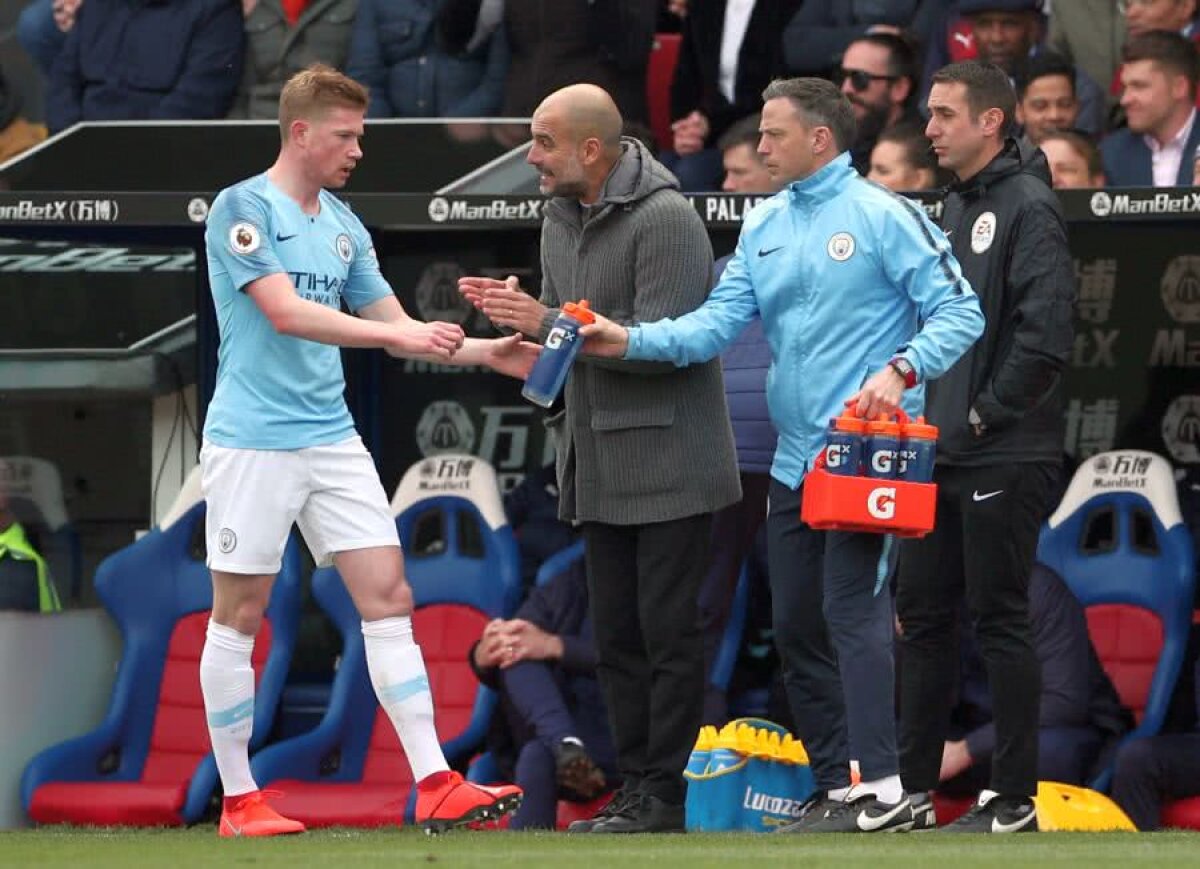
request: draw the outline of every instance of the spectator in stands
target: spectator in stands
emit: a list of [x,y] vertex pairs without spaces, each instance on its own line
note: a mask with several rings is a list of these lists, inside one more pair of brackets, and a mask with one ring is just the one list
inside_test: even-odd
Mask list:
[[21,101],[19,96],[10,85],[2,70],[0,70],[0,163],[4,162],[47,138],[47,130],[44,125],[32,123],[21,114]]
[[[656,24],[658,4],[653,0],[593,0],[587,3],[538,0],[505,0],[503,26],[512,52],[501,113],[504,117],[530,117],[543,99],[552,92],[575,83],[595,83],[613,96],[624,119],[648,123],[645,89],[649,56]],[[486,4],[471,0],[481,11]]]
[[[1196,0],[1136,0],[1120,5],[1123,29],[1131,39],[1156,30],[1174,31],[1195,43],[1200,43],[1200,29],[1196,21]],[[1115,61],[1110,75],[1109,93],[1114,100],[1120,97],[1122,90],[1120,67]],[[1118,51],[1115,58],[1121,58]]]
[[[1029,602],[1034,644],[1041,668],[1041,688],[1038,725],[1037,779],[1074,784],[1086,784],[1100,761],[1116,748],[1117,741],[1134,726],[1132,716],[1122,705],[1092,646],[1083,608],[1060,577],[1044,565],[1035,564],[1030,576]],[[985,668],[971,631],[964,631],[958,705],[952,715],[954,737],[945,743],[938,792],[953,795],[973,795],[989,785],[991,758],[996,746],[994,712]]]
[[857,133],[851,152],[854,167],[864,175],[869,170],[871,153],[882,131],[902,122],[918,123],[921,119],[915,108],[919,74],[917,50],[908,37],[901,34],[875,33],[855,39],[847,48],[840,65],[833,73],[833,79],[853,107],[857,123]]
[[527,474],[522,482],[505,495],[503,502],[506,516],[517,538],[520,555],[522,580],[525,588],[533,587],[538,569],[549,557],[571,545],[577,537],[576,528],[558,518],[559,494],[555,466],[553,462],[535,472]]
[[937,27],[943,20],[945,0],[879,0],[867,3],[850,3],[843,0],[805,0],[788,25],[783,35],[785,59],[789,70],[797,74],[828,76],[838,64],[851,42],[867,34],[886,33],[898,35],[903,27],[915,33],[923,46],[928,44]]
[[[979,60],[999,65],[1014,81],[1020,78],[1022,66],[1046,49],[1041,44],[1045,23],[1041,12],[1045,0],[959,0],[959,9],[967,18],[971,26]],[[1075,92],[1079,107],[1076,125],[1093,135],[1100,135],[1106,127],[1107,105],[1104,89],[1079,68],[1075,70]]]
[[722,154],[716,142],[735,121],[758,111],[762,107],[761,92],[771,80],[785,71],[780,33],[799,4],[797,0],[691,0],[683,23],[680,52],[671,86],[672,152],[660,157],[679,180],[682,191],[717,190],[721,180]]
[[234,96],[243,61],[242,24],[237,0],[195,0],[191,2],[131,3],[126,0],[88,0],[76,10],[76,19],[54,64],[46,99],[46,120],[51,133],[83,120],[210,119],[224,117]]
[[[701,585],[699,599],[700,624],[704,637],[705,671],[707,675],[703,724],[722,725],[729,719],[726,690],[712,682],[713,667],[726,631],[741,570],[748,557],[760,555],[758,543],[766,515],[771,463],[779,436],[770,420],[765,391],[771,356],[760,317],[755,317],[721,356],[726,398],[735,444],[742,494],[742,499],[715,512],[713,516],[709,568]],[[731,125],[718,142],[726,172],[722,189],[728,192],[767,195],[775,193],[781,185],[771,177],[758,152],[760,114],[754,114]],[[732,255],[725,256],[714,263],[714,284],[718,282]],[[755,577],[765,581],[767,572],[764,559],[763,569]]]
[[1120,50],[1126,39],[1125,21],[1120,4],[1107,0],[1061,0],[1051,5],[1049,19],[1048,46],[1086,73],[1094,81],[1100,83],[1112,81],[1120,65]]
[[1099,149],[1089,137],[1077,131],[1054,131],[1044,138],[1039,146],[1046,156],[1049,163],[1052,176],[1052,185],[1054,189],[1102,188],[1106,183]]
[[1194,670],[1196,715],[1191,729],[1186,732],[1164,732],[1154,736],[1135,740],[1122,746],[1117,754],[1111,789],[1111,797],[1127,814],[1138,830],[1148,831],[1160,828],[1163,805],[1166,801],[1200,796],[1200,658]]
[[1196,18],[1197,6],[1196,0],[1127,0],[1123,5],[1126,27],[1129,37],[1138,37],[1155,30],[1167,30],[1174,31],[1193,41],[1200,41],[1200,30],[1197,26]]
[[617,756],[607,724],[607,713],[595,671],[596,664],[586,577],[581,561],[569,569],[533,591],[512,620],[492,620],[470,651],[470,663],[481,682],[499,692],[504,715],[501,728],[493,727],[488,744],[506,781],[511,780],[524,790],[524,800],[511,821],[511,829],[554,828],[558,795],[589,800],[614,784]]
[[890,128],[882,133],[870,156],[868,179],[898,192],[906,192],[928,190],[941,186],[939,182],[948,181],[940,171],[929,141],[920,125],[912,124],[902,124]]
[[507,40],[498,27],[485,42],[473,50],[453,53],[443,49],[439,41],[438,4],[422,0],[360,0],[346,64],[346,73],[370,88],[369,117],[493,117],[500,108],[508,62]]
[[1101,142],[1104,172],[1110,185],[1166,187],[1191,184],[1193,176],[1192,156],[1200,142],[1200,125],[1196,124],[1195,98],[1200,65],[1196,49],[1192,42],[1179,34],[1167,31],[1153,31],[1129,40],[1123,52],[1121,105],[1126,113],[1128,128],[1112,133]]
[[[717,144],[720,150],[725,174],[721,189],[726,192],[737,193],[773,193],[778,186],[772,178],[757,149],[760,136],[759,127],[762,114],[756,113],[736,122],[722,135]],[[724,257],[714,265],[714,274],[717,279],[729,257]]]
[[20,13],[16,27],[16,34],[18,41],[46,76],[50,75],[54,61],[62,49],[68,31],[74,26],[77,10],[84,0],[33,0]]
[[1024,135],[1031,144],[1038,145],[1049,133],[1074,128],[1077,120],[1079,107],[1075,92],[1075,68],[1058,55],[1050,52],[1042,52],[1029,60],[1023,67],[1016,81],[1017,93],[1016,120],[1023,127]]
[[241,0],[244,14],[246,40],[244,74],[230,118],[277,119],[279,99],[284,83],[296,73],[315,63],[322,63],[337,69],[345,68],[358,0]]
[[10,496],[17,470],[11,464],[0,459],[0,610],[14,610],[36,612],[53,612],[61,609],[58,594],[44,558],[32,544],[25,530],[11,509]]

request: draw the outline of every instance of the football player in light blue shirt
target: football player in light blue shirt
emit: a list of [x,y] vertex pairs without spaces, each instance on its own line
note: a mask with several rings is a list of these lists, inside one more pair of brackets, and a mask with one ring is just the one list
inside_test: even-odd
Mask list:
[[344,400],[340,347],[382,348],[391,355],[489,367],[523,379],[540,349],[516,336],[494,340],[466,339],[458,324],[418,322],[407,315],[380,272],[369,234],[348,207],[326,190],[343,187],[361,156],[367,90],[339,72],[318,64],[297,74],[285,86],[280,101],[281,151],[271,169],[220,192],[211,209],[206,234],[207,258],[220,335],[217,383],[205,425],[201,464],[214,602],[199,672],[209,731],[225,795],[220,835],[273,835],[303,831],[303,823],[280,815],[266,802],[249,768],[248,745],[254,725],[254,674],[250,657],[292,523],[297,523],[318,563],[334,562],[362,616],[367,663],[376,693],[397,731],[417,783],[417,820],[436,830],[500,816],[519,805],[520,790],[511,786],[488,788],[467,783],[448,767],[438,741],[428,680],[411,625],[412,593],[406,581],[396,528],[373,462],[357,435]]

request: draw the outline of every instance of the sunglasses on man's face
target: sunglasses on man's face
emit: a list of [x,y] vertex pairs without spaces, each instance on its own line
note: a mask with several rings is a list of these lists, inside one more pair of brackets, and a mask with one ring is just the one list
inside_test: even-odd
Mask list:
[[833,82],[840,87],[848,79],[852,88],[856,93],[866,90],[873,81],[881,80],[886,81],[895,81],[899,76],[887,75],[876,75],[863,70],[851,70],[843,68],[839,68],[834,71]]

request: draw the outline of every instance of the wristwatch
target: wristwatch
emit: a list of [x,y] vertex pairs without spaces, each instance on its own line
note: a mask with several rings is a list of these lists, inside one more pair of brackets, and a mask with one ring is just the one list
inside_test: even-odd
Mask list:
[[905,388],[913,388],[917,383],[917,374],[915,368],[909,360],[902,356],[897,356],[888,361],[888,365],[902,377],[905,384]]

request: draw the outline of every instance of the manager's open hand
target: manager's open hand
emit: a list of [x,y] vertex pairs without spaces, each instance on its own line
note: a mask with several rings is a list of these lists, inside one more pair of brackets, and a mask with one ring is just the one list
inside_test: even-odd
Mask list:
[[622,358],[627,351],[629,334],[627,328],[604,317],[597,314],[594,323],[581,327],[580,334],[586,339],[581,352],[598,357]]
[[520,287],[517,278],[510,276],[504,281],[491,278],[467,276],[459,279],[459,291],[478,309],[482,311],[494,325],[515,330],[532,337],[538,334],[547,309],[539,302]]

